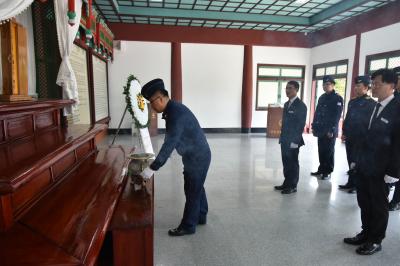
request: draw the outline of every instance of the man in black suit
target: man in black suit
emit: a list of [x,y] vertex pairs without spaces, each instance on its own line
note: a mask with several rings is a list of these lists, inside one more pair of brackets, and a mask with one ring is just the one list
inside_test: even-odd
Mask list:
[[343,125],[342,130],[345,141],[346,151],[349,168],[348,175],[349,173],[348,182],[344,185],[339,185],[339,189],[348,189],[348,193],[356,193],[355,174],[354,170],[355,162],[354,154],[359,149],[360,141],[364,137],[364,132],[363,128],[367,127],[369,123],[370,115],[376,104],[376,103],[367,93],[370,86],[370,76],[359,76],[354,79],[355,83],[355,91],[356,97],[349,101],[347,113]]
[[343,109],[343,98],[334,90],[335,80],[330,76],[323,76],[323,89],[325,93],[319,97],[312,124],[313,135],[318,137],[318,142],[319,166],[317,171],[310,174],[319,177],[323,180],[329,179],[330,175],[334,168],[334,162],[335,144],[338,133],[338,125]]
[[282,121],[282,127],[279,142],[281,145],[281,151],[283,166],[283,170],[285,179],[282,185],[278,186],[275,186],[275,189],[281,191],[282,194],[290,194],[297,191],[297,185],[299,178],[299,166],[298,155],[300,146],[304,145],[304,141],[302,135],[304,128],[306,119],[307,109],[306,105],[297,97],[297,95],[299,88],[299,83],[296,81],[289,81],[286,86],[286,94],[289,99],[284,105]]
[[[400,210],[400,182],[396,182],[392,199],[389,204],[389,211],[391,211]],[[395,97],[400,99],[400,66],[398,67],[393,68],[393,70],[398,79],[396,88],[394,94]]]
[[361,211],[362,231],[354,237],[345,238],[344,242],[348,244],[357,245],[361,245],[355,251],[361,255],[371,255],[381,250],[381,243],[384,238],[388,222],[389,212],[389,206],[388,197],[389,189],[387,183],[392,183],[397,181],[400,174],[400,101],[393,96],[393,91],[397,82],[397,78],[393,71],[388,69],[380,69],[372,74],[372,96],[378,98],[378,102],[370,116],[369,124],[365,131],[365,136],[356,160],[356,167],[357,177],[359,181],[357,185],[357,199]]

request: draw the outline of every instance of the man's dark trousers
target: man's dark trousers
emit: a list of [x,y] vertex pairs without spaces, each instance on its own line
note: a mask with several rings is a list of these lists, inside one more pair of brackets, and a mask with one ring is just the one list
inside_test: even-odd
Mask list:
[[320,166],[319,164],[318,172],[322,173],[323,174],[329,174],[333,172],[334,166],[334,160],[335,146],[336,138],[334,137],[330,138],[326,136],[322,136],[324,137],[318,137],[318,148],[319,160]]
[[286,188],[296,188],[299,180],[299,163],[298,158],[299,152],[299,148],[290,148],[290,144],[288,143],[281,143],[281,152],[283,167],[283,171],[285,179],[282,185]]
[[348,184],[352,186],[355,186],[355,178],[351,168],[351,163],[355,163],[356,162],[355,153],[356,145],[351,141],[346,139],[345,145],[347,158],[348,163],[349,167],[349,173]]
[[202,158],[198,158],[195,163],[193,161],[189,163],[184,161],[184,190],[186,199],[183,216],[180,226],[189,231],[194,232],[195,228],[199,221],[206,219],[207,214],[208,210],[208,204],[206,195],[204,187],[204,183],[206,178],[210,163],[211,159],[211,155],[209,152],[208,155],[202,156]]
[[362,174],[358,174],[357,176],[361,182],[356,182],[357,186],[357,198],[358,204],[361,210],[361,218],[363,231],[367,236],[369,242],[376,243],[381,243],[385,236],[385,232],[387,227],[389,215],[389,205],[387,196],[389,192],[389,188],[385,182],[383,176],[369,176]]

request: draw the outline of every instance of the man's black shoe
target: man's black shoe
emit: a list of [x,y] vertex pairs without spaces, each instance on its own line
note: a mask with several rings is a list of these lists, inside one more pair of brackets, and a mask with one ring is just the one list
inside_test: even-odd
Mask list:
[[322,173],[318,171],[314,172],[309,173],[313,176],[320,176]]
[[340,190],[341,189],[349,189],[353,188],[353,185],[352,185],[348,183],[344,184],[346,185],[340,185],[338,186]]
[[286,187],[282,185],[278,186],[274,186],[274,189],[277,190],[284,190]]
[[347,193],[354,194],[357,192],[357,191],[355,187],[353,187],[347,191],[349,192]]
[[352,245],[359,245],[364,244],[367,240],[367,236],[362,232],[353,237],[345,238],[343,239],[344,243]]
[[168,235],[171,236],[180,236],[192,234],[196,233],[193,231],[189,231],[181,227],[176,227],[178,228],[171,229],[168,231]]
[[330,174],[322,174],[320,178],[322,180],[329,180],[331,176]]
[[389,211],[393,211],[400,210],[400,203],[398,203],[390,202],[389,205]]
[[372,243],[368,242],[370,243],[366,243],[356,249],[356,253],[360,255],[371,255],[381,250],[382,248],[381,244],[377,243]]
[[282,190],[281,193],[284,194],[289,194],[297,192],[297,188],[286,188]]

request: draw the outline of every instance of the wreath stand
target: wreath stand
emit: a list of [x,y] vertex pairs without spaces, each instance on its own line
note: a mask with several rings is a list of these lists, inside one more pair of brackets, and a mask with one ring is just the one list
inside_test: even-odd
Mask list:
[[112,142],[111,145],[113,145],[118,134],[120,130],[121,126],[122,123],[128,109],[128,105],[126,105],[126,107],[124,111],[118,126],[118,128],[115,134]]

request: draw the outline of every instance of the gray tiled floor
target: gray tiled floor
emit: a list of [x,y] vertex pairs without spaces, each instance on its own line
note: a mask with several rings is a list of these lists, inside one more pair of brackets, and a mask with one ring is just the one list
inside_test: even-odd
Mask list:
[[[309,175],[310,171],[317,169],[318,159],[316,139],[309,135],[305,135],[306,146],[300,150],[300,180],[297,194],[283,195],[273,190],[273,186],[281,184],[283,178],[279,144],[276,139],[267,139],[264,134],[207,134],[212,151],[212,161],[205,185],[209,203],[208,225],[198,227],[195,235],[173,238],[167,236],[167,230],[178,225],[183,209],[184,201],[181,157],[174,153],[164,167],[157,172],[155,178],[155,265],[337,265],[400,265],[400,212],[391,213],[386,238],[383,243],[383,251],[371,256],[363,257],[354,253],[355,247],[343,244],[342,237],[351,236],[360,230],[359,210],[355,196],[338,190],[336,185],[346,183],[347,177],[345,173],[347,169],[344,145],[338,140],[336,146],[336,165],[331,181],[320,181]],[[131,145],[137,142],[129,136],[118,136],[117,143]],[[162,143],[163,135],[153,138],[153,144],[157,152]]]

